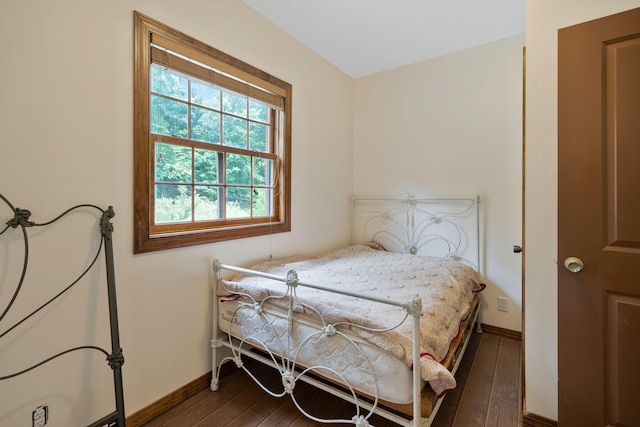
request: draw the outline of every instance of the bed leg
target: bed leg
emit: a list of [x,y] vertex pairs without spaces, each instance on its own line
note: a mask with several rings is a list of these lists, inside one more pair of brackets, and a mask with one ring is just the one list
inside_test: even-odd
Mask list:
[[478,334],[482,334],[483,332],[481,325],[481,320],[480,311],[478,311],[478,314],[476,319],[476,323],[475,332]]
[[219,347],[218,340],[212,338],[211,342],[212,356],[212,377],[210,387],[212,391],[217,391],[219,384],[219,374],[218,357],[218,353],[217,348]]
[[212,378],[210,387],[212,391],[217,391],[219,382],[219,360],[218,362],[219,355],[218,348],[222,347],[222,344],[219,338],[218,321],[218,305],[217,288],[220,277],[220,271],[221,269],[219,260],[215,259],[212,263],[212,276],[211,280],[212,298],[212,303],[213,307],[212,314],[212,338],[211,342],[212,356]]

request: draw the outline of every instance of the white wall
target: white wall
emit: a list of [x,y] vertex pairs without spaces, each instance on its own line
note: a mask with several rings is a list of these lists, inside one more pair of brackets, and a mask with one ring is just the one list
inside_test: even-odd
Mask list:
[[[114,239],[121,339],[125,359],[124,370],[125,406],[129,415],[210,370],[210,331],[209,270],[212,257],[221,257],[224,262],[244,264],[269,255],[280,256],[303,250],[331,248],[349,242],[349,197],[351,193],[353,80],[243,4],[234,0],[194,0],[186,3],[166,0],[98,1],[92,0],[24,1],[20,2],[0,0],[0,50],[3,56],[0,77],[0,191],[18,206],[30,210],[37,221],[48,219],[72,204],[90,202],[105,207],[112,204],[116,210]],[[133,256],[133,10],[139,11],[293,84],[293,139],[292,232],[278,235]],[[66,356],[23,377],[0,382],[0,425],[29,425],[32,410],[40,403],[50,404],[50,426],[83,425],[112,409],[109,370],[102,354]],[[0,376],[14,372],[63,348],[58,333],[71,337],[63,344],[80,345],[85,337],[109,348],[108,338],[103,331],[106,300],[100,289],[104,268],[101,264],[83,287],[67,296],[56,308],[59,313],[26,324],[23,332],[12,333],[0,342]],[[67,261],[75,256],[86,262],[82,240],[66,238],[62,232],[72,229],[67,221],[53,237],[39,236],[32,246],[44,245],[50,252],[33,249],[32,270],[17,305],[32,306],[57,289],[80,267]],[[0,282],[0,311],[4,309],[14,286]],[[18,260],[17,254],[0,245],[0,259]],[[0,219],[7,216],[7,208],[0,208]],[[10,323],[1,322],[0,334]],[[69,373],[75,367],[81,368],[78,374]]]
[[557,420],[557,268],[556,264],[557,240],[557,29],[569,26],[640,6],[640,0],[619,0],[615,2],[604,2],[597,0],[537,0],[527,2],[527,30],[526,37],[527,53],[526,160],[526,215],[525,332],[525,359],[526,395],[525,410],[552,419]]
[[[406,192],[418,196],[451,194],[458,195],[479,194],[481,198],[482,230],[486,237],[483,272],[488,286],[483,293],[482,323],[517,331],[521,330],[521,256],[512,252],[513,244],[521,244],[522,128],[522,61],[525,38],[523,34],[492,43],[356,80],[354,118],[354,192],[366,194],[401,194]],[[497,312],[497,296],[507,297],[509,301],[509,313]]]

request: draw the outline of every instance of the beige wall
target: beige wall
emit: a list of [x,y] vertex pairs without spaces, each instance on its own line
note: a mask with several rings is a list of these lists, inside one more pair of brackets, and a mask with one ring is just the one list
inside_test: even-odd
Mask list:
[[527,128],[526,225],[525,326],[526,399],[525,410],[552,419],[557,419],[557,266],[556,262],[557,244],[557,76],[557,29],[640,6],[640,0],[621,0],[614,2],[604,2],[597,0],[573,0],[567,1],[537,0],[527,2],[527,31],[526,35],[527,55]]
[[[262,258],[338,246],[349,242],[352,153],[351,149],[353,80],[237,0],[195,0],[188,3],[164,0],[97,1],[75,0],[13,2],[2,0],[0,4],[0,50],[3,56],[0,74],[0,191],[20,207],[32,210],[34,219],[48,219],[72,204],[88,202],[115,207],[114,232],[121,339],[126,362],[123,367],[127,414],[132,413],[210,370],[210,337],[209,268],[213,257],[240,264]],[[133,210],[133,10],[139,11],[293,84],[293,138],[292,232],[279,235],[133,256]],[[102,354],[83,353],[64,357],[21,378],[0,382],[0,425],[30,425],[31,411],[42,402],[50,405],[51,426],[85,425],[112,409],[109,370]],[[83,287],[67,296],[57,307],[58,314],[26,323],[24,332],[14,332],[0,342],[0,376],[17,371],[64,348],[94,341],[108,348],[108,338],[100,329],[104,325],[106,301],[100,287],[104,268],[102,264]],[[88,254],[62,233],[71,229],[70,221],[63,223],[55,238],[44,235],[34,241],[30,275],[16,306],[33,308],[46,295],[51,295],[86,262]],[[4,309],[11,290],[0,277],[0,309]],[[18,261],[18,255],[7,255],[6,246],[0,246],[0,260]],[[1,207],[0,218],[6,218],[7,210]],[[35,248],[42,243],[50,252]],[[10,325],[2,322],[0,332]]]
[[[488,286],[483,293],[482,323],[518,331],[521,329],[521,256],[512,252],[513,244],[521,244],[522,126],[522,57],[525,38],[523,34],[495,42],[356,80],[354,116],[354,192],[366,194],[386,193],[399,194],[406,192],[418,196],[450,194],[457,195],[479,194],[481,198],[482,230],[485,236],[485,261],[482,269]],[[497,312],[497,296],[509,298],[509,313]]]

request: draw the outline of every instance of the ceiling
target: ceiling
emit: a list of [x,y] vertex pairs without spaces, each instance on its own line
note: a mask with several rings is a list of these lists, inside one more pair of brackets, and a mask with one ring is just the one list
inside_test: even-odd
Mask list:
[[246,4],[352,77],[356,78],[433,58],[442,55],[480,45],[525,32],[525,0],[243,0]]

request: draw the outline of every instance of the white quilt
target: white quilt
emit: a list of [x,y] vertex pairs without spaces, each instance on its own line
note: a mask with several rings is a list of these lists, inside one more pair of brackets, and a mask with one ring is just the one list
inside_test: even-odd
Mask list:
[[[469,314],[473,294],[484,287],[479,283],[477,273],[471,268],[460,262],[438,258],[388,252],[371,248],[365,245],[358,245],[305,256],[295,256],[280,260],[273,260],[255,265],[249,268],[284,277],[290,269],[295,270],[300,281],[398,301],[410,301],[417,293],[422,299],[420,372],[423,380],[428,381],[433,390],[440,395],[454,388],[456,384],[454,377],[440,362],[445,358],[451,343],[459,332],[460,324]],[[305,287],[299,286],[295,290],[300,303],[294,305],[294,310],[313,316],[313,312],[301,304],[305,304],[321,312],[326,322],[335,323],[343,321],[378,329],[395,325],[403,319],[406,313],[400,308]],[[388,351],[409,366],[413,366],[412,353],[412,323],[409,318],[399,328],[383,333],[373,333],[363,329],[352,327],[352,332]],[[286,286],[265,278],[236,275],[227,286],[228,290],[251,294],[258,302],[268,296],[281,295],[286,291]],[[225,293],[225,289],[219,289],[220,296]]]

